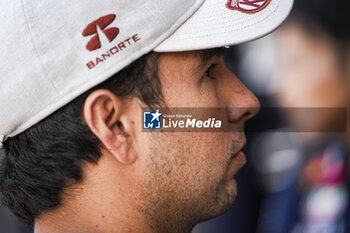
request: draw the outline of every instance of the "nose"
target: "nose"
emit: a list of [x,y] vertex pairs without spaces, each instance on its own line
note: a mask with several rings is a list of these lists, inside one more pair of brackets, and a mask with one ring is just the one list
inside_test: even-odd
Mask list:
[[253,117],[258,113],[260,108],[260,104],[258,100],[254,94],[246,88],[242,82],[236,77],[235,78],[231,85],[227,85],[226,95],[227,93],[227,100],[226,102],[228,110],[228,120],[232,123],[244,123]]
[[252,118],[259,112],[260,106],[258,101],[253,94],[250,93],[251,97],[252,96],[251,100],[253,101],[247,101],[247,103],[245,106],[237,107],[229,107],[228,110],[228,120],[232,123],[244,123],[248,120]]

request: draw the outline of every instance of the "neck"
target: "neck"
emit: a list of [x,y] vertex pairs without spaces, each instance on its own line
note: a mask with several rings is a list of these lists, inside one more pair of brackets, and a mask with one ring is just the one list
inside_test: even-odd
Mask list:
[[44,213],[35,220],[35,233],[73,233],[77,232],[92,233],[105,233],[103,232],[118,233],[130,232],[137,233],[161,233],[165,232],[174,233],[190,233],[194,225],[183,224],[186,222],[172,222],[172,217],[165,217],[162,219],[154,219],[141,215],[139,211],[128,208],[121,203],[120,208],[111,208],[111,202],[100,203],[88,199],[80,198],[75,204],[76,205],[70,206],[66,203],[59,207]]
[[71,206],[66,203],[63,205],[50,211],[46,212],[37,218],[35,222],[35,233],[73,233],[77,232],[92,233],[105,233],[103,232],[118,233],[130,232],[137,233],[161,233],[165,232],[174,233],[190,233],[194,225],[184,225],[184,222],[179,223],[171,222],[172,218],[165,218],[161,220],[157,219],[148,218],[143,215],[141,215],[139,211],[129,208],[124,204],[119,204],[120,208],[111,208],[110,203],[116,202],[107,202],[101,203],[80,197],[76,203]]
[[[69,200],[55,209],[45,212],[35,220],[35,233],[59,233],[82,232],[86,233],[113,232],[119,233],[128,232],[152,232],[146,223],[144,216],[140,215],[137,211],[133,210],[131,205],[127,206],[128,202],[118,203],[114,200],[109,199],[107,194],[104,198],[93,199],[85,197],[79,194],[79,198],[74,198],[74,200]],[[97,194],[97,192],[91,192]],[[89,192],[88,188],[86,191]],[[103,193],[101,190],[99,192]]]
[[35,221],[35,233],[65,233],[82,232],[86,233],[113,232],[123,233],[124,232],[151,232],[145,217],[137,211],[135,197],[137,188],[135,182],[130,174],[113,159],[114,157],[104,153],[98,161],[98,165],[90,164],[85,164],[83,171],[83,180],[77,184],[73,184],[70,188],[64,191],[62,196],[60,205],[54,209],[46,211],[37,217]]
[[[134,192],[141,185],[130,178],[131,176],[121,169],[116,168],[115,160],[108,156],[102,156],[99,161],[98,165],[87,165],[84,169],[84,180],[78,184],[74,184],[73,188],[66,191],[67,195],[63,195],[62,202],[59,206],[51,210],[46,211],[37,217],[35,221],[35,233],[71,233],[75,232],[94,233],[105,233],[103,232],[120,233],[128,232],[137,233],[156,233],[165,232],[178,233],[191,232],[192,226],[180,224],[170,223],[173,218],[167,217],[160,219],[156,219],[146,211],[141,211],[140,204],[137,200],[143,197]],[[171,210],[169,210],[166,216],[171,216]]]
[[45,215],[38,218],[35,222],[35,233],[68,233],[73,232],[96,233],[109,232],[113,233],[134,232],[152,232],[148,226],[144,224],[141,218],[133,217],[132,216],[128,217],[128,214],[124,214],[113,215],[106,212],[96,211],[95,208],[91,208],[89,214],[83,210],[77,209],[74,213],[70,213],[64,214],[65,211],[52,213],[45,213]]

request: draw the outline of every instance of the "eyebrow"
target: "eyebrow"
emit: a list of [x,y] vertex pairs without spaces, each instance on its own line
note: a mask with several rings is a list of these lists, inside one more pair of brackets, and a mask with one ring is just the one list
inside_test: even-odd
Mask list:
[[225,52],[225,48],[223,47],[219,47],[221,48],[208,49],[203,51],[201,57],[201,61],[199,65],[196,70],[201,70],[214,58],[223,56]]

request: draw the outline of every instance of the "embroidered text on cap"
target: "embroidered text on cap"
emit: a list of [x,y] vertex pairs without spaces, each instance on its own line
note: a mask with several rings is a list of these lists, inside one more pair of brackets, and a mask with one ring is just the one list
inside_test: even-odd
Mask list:
[[[117,15],[113,14],[110,14],[101,17],[95,20],[85,27],[82,34],[84,37],[89,36],[93,36],[86,45],[86,49],[90,51],[94,51],[102,47],[100,35],[102,37],[103,33],[110,43],[114,41],[119,34],[119,27],[109,27],[114,21]],[[111,47],[102,52],[100,56],[98,56],[91,60],[86,63],[87,66],[90,70],[97,66],[98,64],[103,62],[110,58],[119,52],[124,50],[141,40],[138,34],[135,34],[130,36],[124,40],[112,45],[114,47]]]

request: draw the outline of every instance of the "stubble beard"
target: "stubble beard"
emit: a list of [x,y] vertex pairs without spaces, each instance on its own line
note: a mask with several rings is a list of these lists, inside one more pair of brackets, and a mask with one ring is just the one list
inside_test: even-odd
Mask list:
[[[199,183],[205,184],[205,188],[200,186],[184,189],[183,185],[190,181],[191,177],[181,177],[181,182],[172,178],[172,173],[185,164],[185,160],[181,160],[181,155],[177,155],[168,151],[165,156],[158,157],[160,150],[158,145],[151,149],[153,157],[147,169],[148,173],[145,178],[140,196],[141,201],[138,210],[146,216],[147,221],[154,232],[161,232],[178,233],[190,232],[197,223],[213,218],[226,212],[231,208],[235,200],[237,194],[236,183],[232,179],[233,184],[228,184],[226,180],[226,173],[233,153],[237,153],[237,149],[240,143],[240,139],[232,141],[230,148],[230,153],[226,162],[220,166],[222,173],[220,177],[208,177],[208,170],[202,174],[198,174]],[[179,150],[182,155],[183,151]]]

